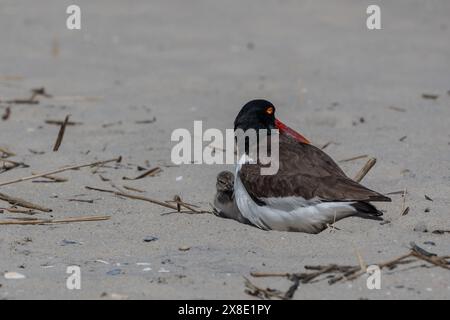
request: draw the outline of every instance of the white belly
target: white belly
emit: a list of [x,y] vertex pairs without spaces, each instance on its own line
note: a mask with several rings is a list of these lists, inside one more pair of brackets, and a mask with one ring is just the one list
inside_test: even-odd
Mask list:
[[242,215],[259,228],[266,230],[293,231],[311,233],[318,233],[327,227],[327,225],[346,217],[355,214],[356,210],[347,202],[325,202],[306,200],[302,198],[295,197],[281,198],[270,198],[260,199],[266,203],[266,205],[260,206],[255,203],[246,190],[239,177],[239,165],[235,177],[235,195],[236,203]]

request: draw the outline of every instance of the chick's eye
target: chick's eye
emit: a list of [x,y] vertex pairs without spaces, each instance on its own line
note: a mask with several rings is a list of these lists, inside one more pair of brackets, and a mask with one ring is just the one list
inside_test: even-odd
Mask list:
[[273,107],[269,107],[266,109],[266,113],[270,115],[273,114],[274,108]]

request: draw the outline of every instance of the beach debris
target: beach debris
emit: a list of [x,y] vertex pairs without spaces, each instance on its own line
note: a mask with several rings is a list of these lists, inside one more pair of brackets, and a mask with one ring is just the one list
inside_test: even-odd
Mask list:
[[28,149],[30,153],[37,155],[41,155],[45,154],[45,151],[40,151],[32,149]]
[[70,115],[67,115],[65,119],[62,123],[59,131],[58,134],[55,144],[53,148],[53,151],[56,152],[58,151],[63,139],[65,132],[66,127],[69,120]]
[[408,206],[406,207],[405,207],[401,214],[401,216],[404,216],[408,214],[410,210],[410,207]]
[[425,223],[423,222],[419,222],[414,226],[413,231],[417,232],[421,232],[426,233],[428,232],[428,229]]
[[395,191],[387,193],[385,194],[388,195],[403,195],[404,191],[405,190],[398,190],[400,191]]
[[369,156],[365,154],[365,155],[354,156],[354,157],[349,158],[341,160],[337,161],[341,163],[345,162],[348,162],[360,159],[366,158]]
[[122,121],[117,121],[119,122],[110,123],[106,123],[102,125],[102,128],[106,128],[117,125],[121,125],[122,123]]
[[201,210],[198,210],[193,207],[197,207],[198,209],[198,206],[191,204],[186,203],[182,201],[181,197],[179,195],[175,195],[174,198],[174,200],[170,201],[165,201],[168,203],[175,203],[177,206],[177,211],[180,212],[181,212],[181,207],[183,207],[193,212],[198,213],[205,213]]
[[394,106],[389,106],[388,108],[395,111],[400,112],[406,112],[406,109]]
[[146,120],[140,120],[134,122],[137,124],[150,124],[156,122],[156,117],[152,117],[154,118]]
[[10,207],[12,208],[0,208],[0,213],[2,213],[5,211],[12,213],[19,213],[21,214],[34,215],[39,213],[31,209],[22,209],[14,207]]
[[155,168],[150,169],[139,175],[137,177],[131,178],[125,176],[121,179],[126,180],[138,180],[147,177],[152,177],[156,175],[156,174],[161,172],[163,170],[159,167],[155,167]]
[[77,202],[93,204],[95,200],[102,200],[100,199],[80,199],[70,198],[72,199],[67,199],[67,201],[72,202]]
[[128,296],[126,295],[115,293],[107,294],[109,293],[103,292],[100,297],[103,298],[109,298],[113,300],[127,300],[128,298]]
[[[327,279],[329,284],[332,285],[339,282],[354,280],[367,273],[361,264],[354,266],[332,264],[328,265],[315,265],[317,266],[307,265],[303,267],[308,271],[300,273],[282,273],[252,272],[251,276],[256,278],[267,277],[279,277],[286,278],[292,282],[290,288],[285,292],[268,288],[264,289],[257,286],[250,282],[250,280],[244,277],[246,288],[245,292],[251,295],[264,299],[270,299],[274,298],[283,299],[288,299],[292,298],[300,283],[304,284],[309,283],[316,282]],[[392,270],[399,266],[413,263],[419,261],[423,261],[440,268],[450,270],[450,256],[439,256],[426,250],[411,242],[409,253],[400,256],[385,262],[375,264],[381,269],[385,269]]]
[[432,233],[433,234],[441,235],[446,233],[450,233],[450,230],[446,230],[438,229],[437,230],[433,230]]
[[329,141],[327,142],[319,148],[323,150],[332,144],[336,144],[336,143],[332,141]]
[[128,299],[128,296],[126,295],[115,293],[111,293],[110,298],[113,300],[124,300]]
[[94,162],[86,164],[70,166],[62,167],[64,168],[49,171],[44,173],[31,175],[32,176],[24,177],[4,182],[0,182],[0,186],[3,186],[21,182],[29,180],[33,180],[37,178],[51,175],[66,171],[73,170],[75,170],[86,167],[93,167],[101,165],[112,162],[120,162],[122,159],[122,157],[118,157],[113,159],[101,161]]
[[20,273],[16,272],[5,272],[4,274],[4,278],[8,280],[16,280],[25,279],[26,277],[26,276]]
[[160,205],[170,209],[177,210],[177,207],[161,201],[138,195],[135,195],[118,191],[111,190],[92,187],[86,186],[85,188],[89,190],[101,192],[109,193],[113,194],[117,196],[128,198],[136,200],[140,200]]
[[439,95],[438,94],[424,93],[422,95],[423,100],[424,99],[434,100],[438,99]]
[[399,139],[400,142],[404,142],[407,138],[407,136],[403,136],[400,138]]
[[31,89],[31,95],[29,98],[21,99],[15,99],[4,101],[0,101],[0,103],[15,104],[38,104],[39,102],[40,101],[35,99],[39,96],[42,96],[47,98],[51,98],[53,96],[49,94],[48,94],[45,89],[46,88],[43,87],[39,88]]
[[80,222],[101,221],[110,219],[110,216],[85,216],[81,217],[73,217],[61,219],[22,219],[0,220],[0,225],[35,225],[58,224]]
[[433,199],[427,195],[425,194],[424,196],[426,200],[431,201],[433,201]]
[[409,206],[406,206],[406,198],[408,194],[408,192],[406,188],[403,190],[402,197],[402,203],[401,212],[400,216],[403,216],[408,214],[409,212]]
[[124,274],[124,271],[122,269],[118,268],[114,269],[113,269],[107,272],[106,274],[110,276],[114,276]]
[[159,238],[154,236],[147,236],[142,240],[147,243],[150,242],[156,241],[160,239]]
[[61,241],[61,246],[74,245],[82,245],[82,243],[77,241],[64,239],[64,240]]
[[18,206],[30,209],[32,209],[44,212],[52,212],[52,209],[41,206],[27,201],[20,198],[10,196],[3,193],[0,193],[0,200],[6,201],[7,202],[14,206]]
[[3,115],[2,116],[2,120],[5,121],[9,119],[11,114],[11,109],[10,107],[6,107]]
[[25,168],[29,167],[28,165],[22,162],[18,162],[10,160],[8,160],[4,158],[0,159],[0,170],[3,170],[0,172],[3,172],[14,169],[15,168]]
[[123,188],[129,191],[132,191],[140,193],[145,193],[145,191],[143,190],[137,189],[137,188],[125,185],[123,185]]
[[177,249],[180,251],[189,251],[191,248],[188,246],[182,246]]
[[[52,182],[59,183],[66,182],[69,180],[66,178],[50,175],[46,175],[46,176],[41,177],[47,180],[34,180],[31,182],[35,183],[39,183],[46,182],[44,183]],[[33,172],[31,173],[33,174],[37,174],[39,173]]]
[[356,175],[354,179],[354,181],[358,182],[358,183],[362,181],[362,180],[372,168],[376,163],[376,158],[370,158],[363,167]]
[[183,178],[183,176],[177,176],[175,180],[177,181],[181,181]]
[[269,288],[264,288],[257,286],[251,282],[248,278],[244,277],[245,283],[245,288],[246,286],[245,293],[246,293],[252,296],[254,296],[261,299],[271,299],[276,298],[284,300],[289,298],[286,297],[287,291],[285,294],[281,291],[275,289]]
[[15,156],[16,154],[10,151],[6,148],[2,147],[0,147],[0,158],[6,158]]
[[[49,119],[51,120],[45,120],[45,122],[46,124],[55,125],[61,126],[62,125],[65,123],[65,120],[61,121],[62,120],[53,120]],[[74,126],[81,125],[84,123],[80,122],[67,121],[66,124],[66,126]]]

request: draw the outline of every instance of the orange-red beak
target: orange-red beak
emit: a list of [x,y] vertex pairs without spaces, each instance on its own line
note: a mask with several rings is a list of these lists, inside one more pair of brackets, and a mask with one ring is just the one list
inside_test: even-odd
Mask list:
[[279,132],[283,134],[286,134],[292,137],[301,143],[310,144],[310,141],[300,134],[283,123],[277,119],[275,119],[275,125]]

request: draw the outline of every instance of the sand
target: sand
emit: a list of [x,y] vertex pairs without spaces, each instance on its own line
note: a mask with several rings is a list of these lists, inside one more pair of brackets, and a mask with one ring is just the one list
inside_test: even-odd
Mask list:
[[[302,272],[305,264],[358,264],[357,251],[368,264],[388,260],[407,252],[411,241],[438,255],[450,255],[449,234],[431,234],[434,229],[450,229],[450,129],[450,33],[448,1],[382,1],[382,30],[369,31],[365,26],[367,1],[245,1],[137,1],[125,6],[122,1],[78,1],[82,11],[82,30],[70,31],[65,28],[65,10],[71,1],[3,2],[0,14],[0,100],[29,97],[31,88],[44,87],[54,98],[39,97],[39,105],[11,105],[10,119],[0,122],[0,145],[17,154],[9,159],[30,165],[0,173],[0,182],[52,169],[122,156],[122,165],[101,168],[95,175],[90,168],[58,174],[69,181],[62,183],[36,183],[29,181],[0,187],[1,192],[52,208],[52,213],[40,213],[32,218],[62,218],[91,215],[110,215],[111,220],[60,225],[0,226],[0,298],[5,299],[246,299],[244,275],[260,286],[286,290],[290,283],[284,279],[253,279],[249,272]],[[278,117],[320,146],[332,141],[325,150],[336,160],[367,154],[379,160],[363,181],[366,186],[384,193],[407,189],[408,215],[401,216],[403,201],[401,195],[392,195],[393,202],[379,205],[388,224],[350,217],[335,224],[340,229],[314,235],[273,231],[267,232],[208,214],[181,214],[153,204],[88,190],[84,186],[112,189],[111,182],[120,188],[125,185],[144,190],[143,196],[169,201],[176,194],[206,210],[211,208],[216,174],[232,165],[170,165],[171,133],[176,128],[193,129],[193,120],[202,120],[205,128],[230,128],[241,105],[253,98],[267,98],[276,105]],[[326,281],[301,285],[293,299],[446,299],[450,298],[449,270],[422,267],[420,263],[382,273],[381,290],[367,290],[365,277],[329,286]],[[79,125],[67,127],[59,152],[52,152],[59,126],[45,124],[45,120],[63,120],[68,113]],[[81,290],[66,289],[67,266],[81,266]],[[137,166],[163,168],[158,175],[131,182],[121,178],[140,175]],[[368,159],[340,163],[345,172],[353,177]],[[4,272],[19,272],[25,279],[4,279]],[[27,217],[22,214],[4,212],[0,219]],[[437,99],[423,99],[423,93],[439,95]],[[67,201],[73,199],[94,200],[94,203]],[[10,105],[1,103],[0,114]]]

